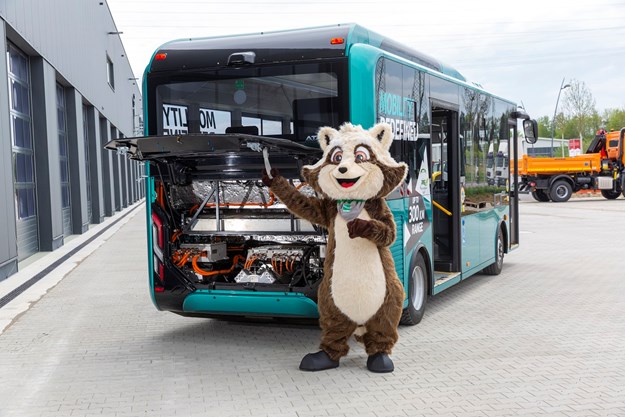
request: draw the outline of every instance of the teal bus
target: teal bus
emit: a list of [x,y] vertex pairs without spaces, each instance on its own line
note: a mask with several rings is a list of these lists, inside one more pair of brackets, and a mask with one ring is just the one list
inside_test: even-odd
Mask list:
[[[316,299],[326,253],[326,230],[293,216],[259,181],[267,160],[304,193],[315,193],[300,178],[301,166],[315,162],[321,155],[315,135],[320,126],[338,127],[346,121],[368,128],[380,121],[390,123],[394,132],[392,155],[410,166],[407,180],[386,198],[397,224],[397,238],[391,249],[398,275],[406,291],[402,324],[417,324],[422,318],[428,298],[478,273],[500,274],[505,254],[519,245],[517,174],[518,121],[522,124],[527,140],[536,136],[536,123],[512,102],[488,93],[479,85],[467,81],[457,70],[356,24],[340,25],[234,36],[177,40],[164,44],[154,54],[143,76],[145,137],[117,139],[106,146],[146,162],[149,275],[150,295],[157,308],[187,316],[223,317],[228,316],[317,318]],[[501,149],[504,142],[512,171],[505,184],[489,184],[487,176],[488,149]]]

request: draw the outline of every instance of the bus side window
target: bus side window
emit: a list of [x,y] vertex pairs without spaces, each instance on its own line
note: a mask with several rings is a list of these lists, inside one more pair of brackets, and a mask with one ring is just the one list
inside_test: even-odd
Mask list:
[[339,107],[337,97],[332,96],[330,97],[325,97],[306,99],[299,99],[293,100],[294,132],[296,140],[302,142],[316,142],[316,134],[320,127],[325,126],[331,126],[338,129],[341,122],[338,119],[338,111]]
[[394,139],[392,143],[389,151],[392,157],[397,161],[402,161],[408,163],[407,159],[402,153],[402,140],[398,139]]

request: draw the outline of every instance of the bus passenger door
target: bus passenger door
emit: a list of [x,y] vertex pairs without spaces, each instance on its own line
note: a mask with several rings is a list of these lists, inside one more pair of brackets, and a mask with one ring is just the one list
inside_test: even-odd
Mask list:
[[509,205],[510,209],[509,248],[513,248],[519,245],[519,225],[518,221],[519,217],[519,205],[518,182],[519,175],[518,172],[519,151],[518,147],[519,139],[518,141],[517,120],[515,119],[509,119],[508,124],[511,151],[509,153],[509,192],[510,200]]
[[432,145],[432,182],[433,244],[435,277],[436,281],[445,281],[456,276],[461,271],[460,264],[461,255],[460,250],[460,214],[461,209],[460,194],[458,112],[434,105],[432,109],[431,141]]

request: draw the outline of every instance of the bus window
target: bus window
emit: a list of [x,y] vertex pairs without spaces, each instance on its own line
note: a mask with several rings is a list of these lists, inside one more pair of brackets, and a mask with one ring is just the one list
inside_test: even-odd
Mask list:
[[320,126],[339,126],[346,118],[339,104],[339,91],[340,65],[324,64],[305,64],[257,69],[244,71],[226,70],[203,73],[193,80],[186,76],[184,80],[173,79],[156,86],[156,107],[161,109],[157,114],[156,133],[165,134],[210,133],[225,133],[227,128],[243,126],[257,126],[259,134],[290,139],[300,142],[316,143],[316,132]]

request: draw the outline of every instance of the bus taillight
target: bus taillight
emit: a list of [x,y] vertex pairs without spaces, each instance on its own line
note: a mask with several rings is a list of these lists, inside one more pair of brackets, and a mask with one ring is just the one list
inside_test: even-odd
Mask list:
[[155,213],[152,213],[152,230],[153,238],[158,247],[162,251],[164,248],[164,234],[162,221],[160,219]]
[[155,252],[153,256],[153,263],[154,271],[157,276],[162,283],[164,280],[164,265],[161,259],[159,259],[158,254]]
[[[164,265],[163,255],[165,238],[164,233],[163,223],[156,213],[152,212],[152,229],[153,251],[153,266],[155,275],[157,276],[161,283],[163,283],[165,270]],[[157,290],[156,285],[154,290]]]

